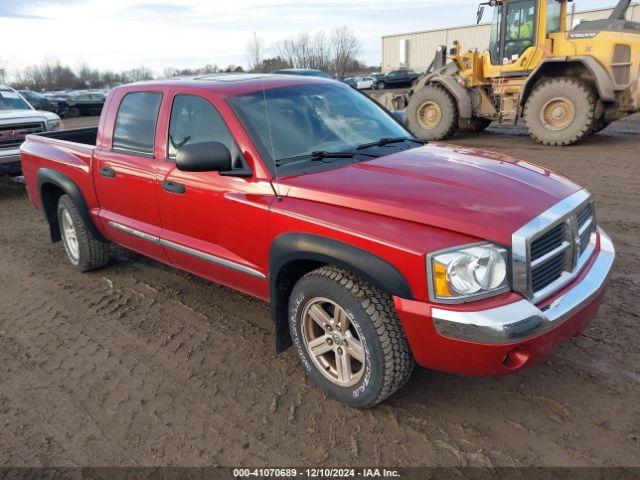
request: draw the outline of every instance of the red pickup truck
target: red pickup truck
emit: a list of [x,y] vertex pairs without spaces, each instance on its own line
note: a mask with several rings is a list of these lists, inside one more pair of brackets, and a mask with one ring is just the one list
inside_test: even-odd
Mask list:
[[381,402],[407,382],[414,365],[467,375],[502,375],[541,361],[556,344],[580,333],[597,312],[615,256],[609,237],[597,225],[592,195],[574,183],[537,165],[490,152],[416,141],[398,119],[365,96],[337,82],[309,77],[236,75],[141,83],[115,88],[108,97],[98,128],[30,135],[22,146],[21,159],[30,199],[46,215],[53,241],[61,240],[70,263],[84,272],[108,265],[109,241],[270,302],[276,330],[276,350],[282,351],[293,345],[310,377],[328,394],[352,406],[369,407]]

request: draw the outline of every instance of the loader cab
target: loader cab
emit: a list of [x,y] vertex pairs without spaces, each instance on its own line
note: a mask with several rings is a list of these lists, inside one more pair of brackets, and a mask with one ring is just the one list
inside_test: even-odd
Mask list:
[[536,67],[539,62],[552,51],[552,45],[548,35],[552,33],[566,31],[566,6],[567,0],[509,0],[499,1],[493,0],[484,5],[492,6],[493,14],[489,48],[485,55],[484,70],[485,76],[491,78],[503,75],[525,75]]

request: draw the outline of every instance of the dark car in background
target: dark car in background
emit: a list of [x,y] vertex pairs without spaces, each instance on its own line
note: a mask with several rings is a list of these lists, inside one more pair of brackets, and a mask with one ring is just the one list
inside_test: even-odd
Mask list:
[[331,79],[333,78],[330,75],[322,71],[313,69],[278,69],[280,70],[275,70],[270,73],[275,74],[282,74],[304,76],[310,76]]
[[399,69],[401,70],[392,71],[385,75],[379,78],[377,78],[374,84],[374,89],[382,90],[388,88],[410,87],[420,77],[420,73],[405,69]]
[[68,116],[72,117],[85,116],[96,116],[100,115],[106,99],[106,95],[99,91],[64,91],[60,92],[49,92],[44,95],[51,100],[60,101],[64,101],[68,106]]
[[101,114],[106,98],[104,94],[96,92],[75,92],[70,95],[68,102],[69,102],[70,110],[72,116],[98,116]]
[[36,92],[28,90],[20,90],[19,92],[36,110],[53,112],[62,117],[66,117],[69,112],[69,104],[62,98],[52,97],[48,97]]
[[345,77],[340,80],[343,84],[344,83],[352,88],[357,89],[357,83],[355,78],[353,77]]

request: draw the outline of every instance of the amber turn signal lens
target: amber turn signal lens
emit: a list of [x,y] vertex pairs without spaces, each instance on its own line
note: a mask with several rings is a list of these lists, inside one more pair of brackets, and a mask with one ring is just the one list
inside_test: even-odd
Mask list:
[[433,270],[434,278],[434,288],[436,296],[441,297],[450,297],[451,295],[447,279],[447,274],[446,267],[438,263],[434,262]]

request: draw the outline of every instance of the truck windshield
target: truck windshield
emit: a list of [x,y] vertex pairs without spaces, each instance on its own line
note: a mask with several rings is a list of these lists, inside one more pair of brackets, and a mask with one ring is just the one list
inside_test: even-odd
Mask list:
[[27,102],[15,92],[10,90],[4,90],[0,89],[0,110],[31,110],[31,108]]
[[413,138],[411,134],[407,131],[379,106],[350,87],[337,83],[309,84],[265,90],[231,97],[228,101],[244,125],[263,158],[269,159],[275,163],[283,159],[310,154],[314,152],[350,152],[356,150],[359,145],[378,141],[382,138]]

